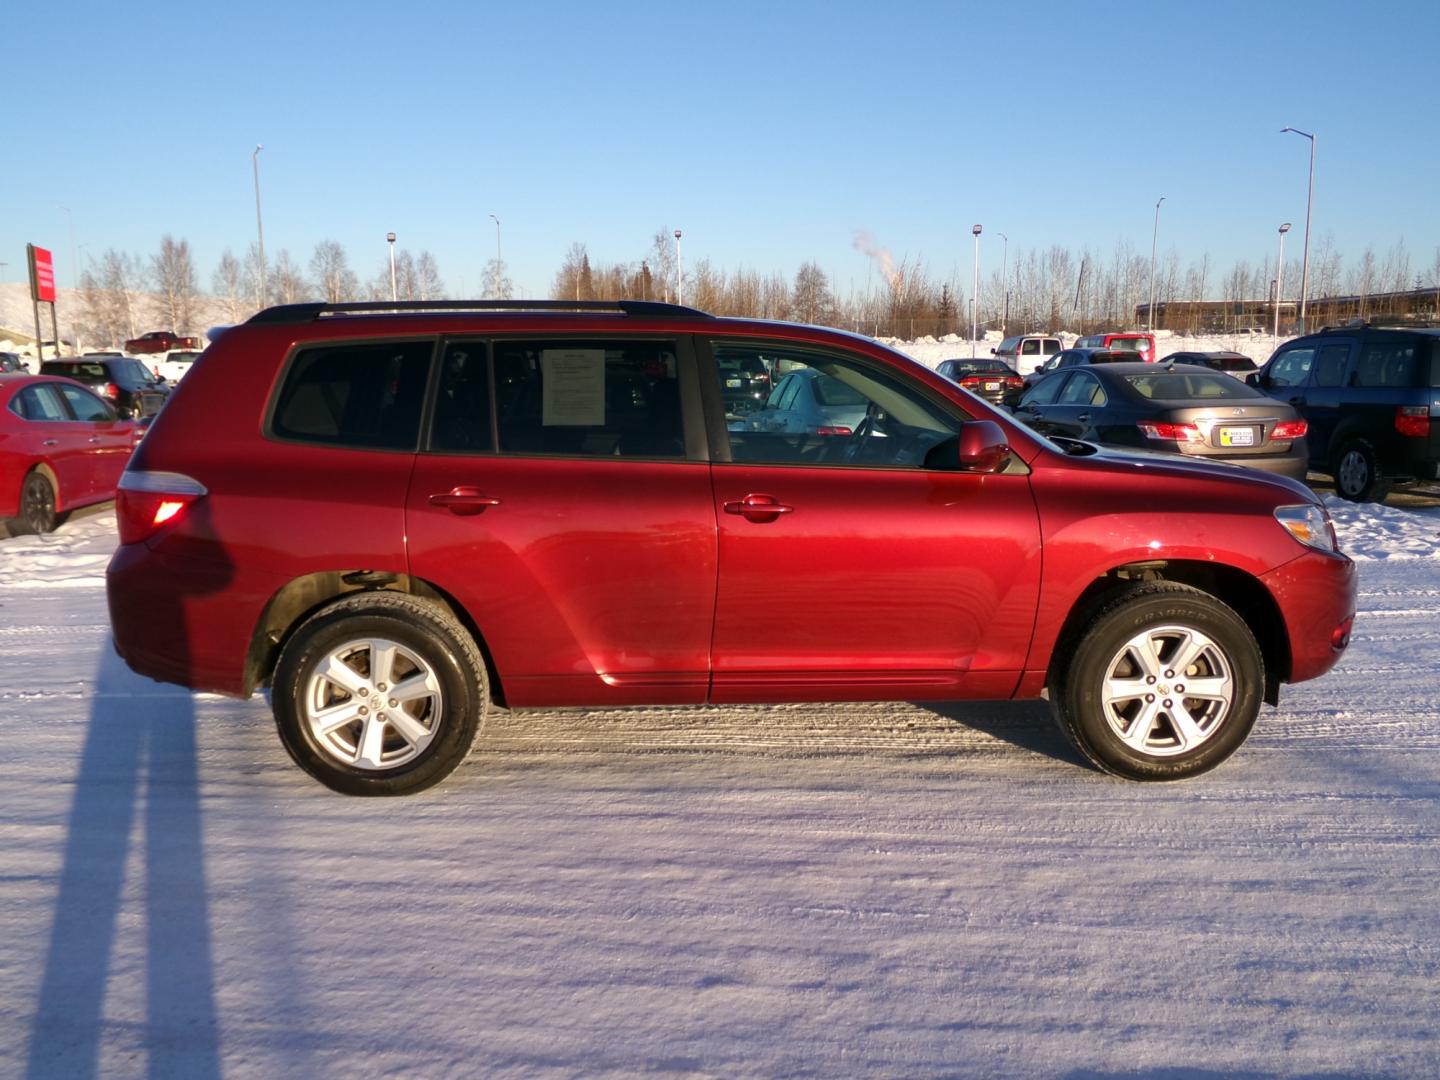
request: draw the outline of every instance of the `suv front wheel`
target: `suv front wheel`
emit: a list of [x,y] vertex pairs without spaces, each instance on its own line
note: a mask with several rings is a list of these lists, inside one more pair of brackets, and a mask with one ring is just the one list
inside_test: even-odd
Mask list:
[[282,742],[297,765],[333,790],[352,795],[401,795],[423,790],[443,780],[465,759],[480,729],[490,700],[485,665],[471,636],[448,612],[410,595],[390,592],[367,592],[348,596],[312,616],[297,629],[277,661],[272,689],[272,705]]
[[1062,731],[1089,760],[1104,771],[1134,780],[1173,780],[1197,775],[1219,765],[1244,742],[1257,717],[1264,677],[1263,657],[1248,627],[1233,610],[1209,594],[1177,583],[1153,583],[1130,588],[1103,607],[1080,638],[1069,665],[1051,684],[1051,701]]

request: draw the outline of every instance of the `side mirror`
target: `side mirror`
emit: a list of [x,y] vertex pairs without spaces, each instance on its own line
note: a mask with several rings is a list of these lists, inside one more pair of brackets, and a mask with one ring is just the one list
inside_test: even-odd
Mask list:
[[974,420],[965,423],[961,428],[958,439],[958,466],[963,471],[982,473],[993,473],[1002,468],[1009,456],[1008,442],[1002,428],[992,420]]
[[1248,385],[1255,388],[1262,387],[1262,377],[1260,372],[1247,374],[1244,381]]
[[991,347],[989,351],[991,355],[995,355],[997,354],[996,349],[997,348]]

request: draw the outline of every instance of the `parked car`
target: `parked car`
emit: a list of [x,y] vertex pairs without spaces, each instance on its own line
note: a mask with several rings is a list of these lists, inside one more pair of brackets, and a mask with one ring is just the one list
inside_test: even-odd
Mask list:
[[1304,482],[1308,468],[1307,423],[1292,406],[1272,399],[1229,375],[1196,365],[1129,362],[1062,370],[1045,376],[1021,396],[1014,415],[1043,434],[1087,440],[1106,445],[1155,449],[1260,469]]
[[1259,369],[1250,357],[1231,351],[1176,351],[1165,356],[1160,362],[1203,365],[1232,375],[1241,379]]
[[[1319,498],[1292,480],[1173,454],[1138,455],[1046,439],[920,364],[874,341],[806,325],[721,318],[661,303],[526,303],[302,305],[267,309],[215,341],[135,452],[116,496],[120,541],[106,573],[115,647],[134,670],[163,681],[243,697],[267,685],[282,741],[300,767],[339,792],[399,795],[438,783],[464,760],[492,700],[512,709],[532,707],[1036,697],[1047,691],[1063,731],[1098,768],[1135,779],[1175,779],[1208,770],[1236,750],[1278,687],[1329,671],[1348,643],[1357,583]],[[749,356],[787,373],[776,393],[837,389],[851,399],[824,436],[810,423],[761,428],[726,421],[721,373]]]
[[188,373],[195,361],[203,354],[196,350],[177,350],[169,353],[162,359],[157,359],[150,362],[151,369],[157,378],[163,379],[172,386],[177,383]]
[[[851,436],[866,418],[870,399],[853,387],[815,367],[802,367],[784,375],[761,408],[751,413],[740,427],[748,431],[828,436]],[[727,370],[726,359],[720,359],[720,373],[723,378]]]
[[171,390],[139,359],[117,355],[94,355],[42,361],[41,373],[69,378],[89,386],[112,404],[122,418],[139,418],[152,416],[159,412]]
[[1027,389],[1043,377],[1055,371],[1078,366],[1101,364],[1135,362],[1135,353],[1128,351],[1116,351],[1085,347],[1064,350],[1054,356],[1038,369],[1025,377],[1023,389]]
[[135,339],[127,340],[124,344],[125,352],[135,354],[148,354],[179,349],[194,350],[201,346],[197,337],[177,335],[171,331],[156,331],[146,333]]
[[999,346],[991,349],[992,356],[1011,367],[1022,376],[1030,374],[1064,347],[1058,336],[1043,335],[1017,335],[1004,338]]
[[764,406],[773,388],[772,371],[763,357],[745,357],[723,359],[719,373],[727,415],[733,418],[742,417]]
[[1259,389],[1294,406],[1310,422],[1310,468],[1333,477],[1338,494],[1349,500],[1383,502],[1393,485],[1440,480],[1440,330],[1372,327],[1368,325],[1327,329],[1295,339],[1281,346],[1260,371],[1248,378]]
[[0,375],[0,517],[8,520],[11,534],[52,532],[75,508],[114,498],[116,484],[143,429],[136,422],[120,419],[114,408],[85,387],[66,379],[31,375]]
[[25,358],[18,353],[12,352],[0,352],[0,373],[28,372],[30,368]]
[[936,369],[938,373],[957,383],[963,388],[996,404],[1002,403],[1006,398],[1018,395],[1023,387],[1023,379],[1012,367],[998,359],[947,359],[939,363]]
[[1138,353],[1141,360],[1153,363],[1157,357],[1156,345],[1154,335],[1146,332],[1108,332],[1083,336],[1075,342],[1075,348],[1091,348],[1109,350],[1127,351]]

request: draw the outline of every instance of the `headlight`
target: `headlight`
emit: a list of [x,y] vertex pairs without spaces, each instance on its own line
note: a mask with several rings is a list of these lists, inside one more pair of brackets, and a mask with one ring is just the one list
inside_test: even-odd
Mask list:
[[1316,504],[1304,504],[1278,507],[1274,512],[1275,519],[1297,540],[1308,546],[1331,553],[1339,553],[1338,543],[1331,519],[1324,507]]

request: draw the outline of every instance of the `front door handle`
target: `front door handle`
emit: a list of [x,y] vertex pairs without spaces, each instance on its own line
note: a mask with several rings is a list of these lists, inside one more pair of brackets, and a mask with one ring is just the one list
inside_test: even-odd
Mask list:
[[794,512],[794,507],[779,503],[773,496],[762,494],[749,494],[741,500],[725,502],[722,507],[726,513],[744,516],[748,520],[758,523],[766,523],[774,521],[781,515]]
[[1090,413],[1083,413],[1076,417],[1077,421],[1084,423],[1088,423],[1090,419]]
[[58,444],[58,440],[54,439],[47,439],[43,441],[42,445],[47,447],[54,446]]
[[478,514],[491,507],[500,505],[501,500],[484,495],[477,487],[455,486],[450,492],[431,494],[428,499],[431,504],[449,509],[454,514],[464,516]]

